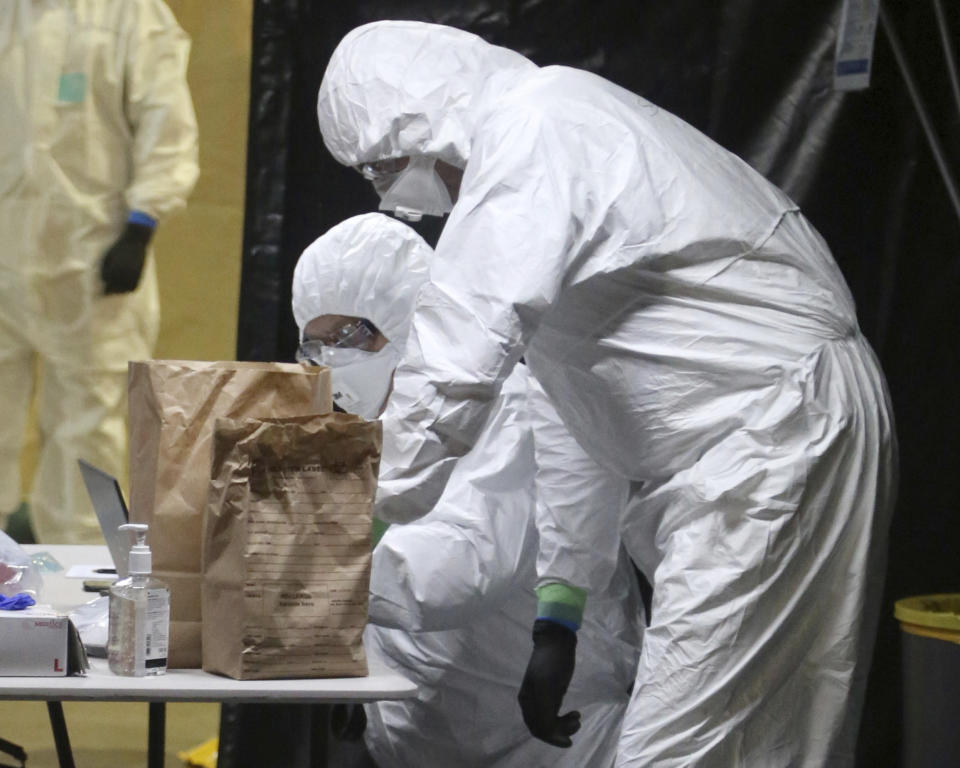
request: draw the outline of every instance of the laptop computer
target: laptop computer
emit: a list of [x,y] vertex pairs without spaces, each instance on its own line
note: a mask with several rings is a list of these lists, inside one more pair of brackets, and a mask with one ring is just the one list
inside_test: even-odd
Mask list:
[[119,578],[126,578],[128,569],[129,552],[131,545],[129,533],[119,530],[119,526],[128,522],[128,511],[122,491],[116,478],[80,458],[78,464],[105,540]]

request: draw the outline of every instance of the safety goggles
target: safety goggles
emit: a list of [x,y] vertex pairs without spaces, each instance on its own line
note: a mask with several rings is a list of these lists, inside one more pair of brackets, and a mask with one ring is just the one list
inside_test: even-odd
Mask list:
[[312,364],[321,364],[324,348],[351,349],[370,351],[379,332],[375,326],[364,318],[344,324],[327,336],[302,340],[296,354],[297,362]]
[[353,167],[359,172],[369,181],[381,181],[397,174],[404,170],[408,165],[410,158],[406,156],[395,158],[389,158],[377,161],[361,164]]

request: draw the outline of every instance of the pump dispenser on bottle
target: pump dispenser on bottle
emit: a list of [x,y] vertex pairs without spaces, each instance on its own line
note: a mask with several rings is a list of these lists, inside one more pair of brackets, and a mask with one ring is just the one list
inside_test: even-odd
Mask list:
[[137,538],[129,553],[129,576],[117,582],[110,588],[108,658],[109,668],[114,674],[126,676],[140,676],[164,674],[166,670],[169,629],[169,589],[165,584],[153,578],[151,551],[146,544],[147,524],[123,524],[118,529],[132,532]]

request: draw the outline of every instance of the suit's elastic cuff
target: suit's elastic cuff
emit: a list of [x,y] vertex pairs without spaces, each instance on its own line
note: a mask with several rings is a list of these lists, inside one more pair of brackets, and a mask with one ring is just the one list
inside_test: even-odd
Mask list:
[[561,624],[574,631],[578,630],[581,624],[586,601],[587,594],[585,590],[562,583],[548,583],[536,588],[538,599],[537,618],[551,621]]
[[157,220],[142,211],[132,210],[127,217],[127,221],[154,229],[157,224]]

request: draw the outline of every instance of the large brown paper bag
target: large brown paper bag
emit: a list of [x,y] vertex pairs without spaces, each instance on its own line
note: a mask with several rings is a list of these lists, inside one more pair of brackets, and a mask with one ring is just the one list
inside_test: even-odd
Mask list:
[[202,519],[208,493],[211,443],[215,417],[270,418],[332,411],[329,369],[294,364],[186,361],[136,361],[129,364],[130,491],[132,520],[149,524],[154,573],[171,587],[170,639],[168,665],[175,668],[195,668],[201,665],[201,569]]
[[361,639],[366,622],[371,561],[371,525],[381,446],[381,425],[347,413],[264,421],[216,419],[212,460],[209,503],[204,520],[203,577],[203,670],[240,679],[255,679],[365,676],[368,669]]

